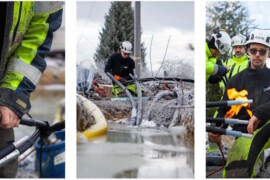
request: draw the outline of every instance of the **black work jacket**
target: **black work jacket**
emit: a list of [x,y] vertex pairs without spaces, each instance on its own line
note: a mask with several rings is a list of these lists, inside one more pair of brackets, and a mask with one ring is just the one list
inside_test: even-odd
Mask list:
[[122,57],[121,53],[115,53],[110,56],[107,63],[105,67],[105,73],[110,72],[113,76],[116,75],[117,75],[123,78],[124,79],[120,82],[124,85],[126,85],[125,80],[132,80],[132,78],[129,74],[135,75],[134,74],[133,70],[135,69],[135,63],[133,59],[129,57],[125,59]]
[[[247,98],[249,99],[253,99],[253,101],[248,108],[252,111],[252,115],[255,115],[260,121],[258,128],[262,127],[270,118],[270,70],[265,66],[261,69],[251,69],[249,65],[249,67],[243,71],[239,73],[229,80],[225,92],[223,96],[223,100],[229,100],[228,95],[228,89],[235,88],[239,92],[246,89],[248,93]],[[244,120],[248,120],[251,118],[247,111],[247,107],[242,107],[237,115],[235,115],[231,118],[235,118]],[[224,108],[219,108],[217,117],[224,117],[226,113],[230,110],[231,107]],[[233,125],[233,129],[238,131],[247,132],[247,125]]]

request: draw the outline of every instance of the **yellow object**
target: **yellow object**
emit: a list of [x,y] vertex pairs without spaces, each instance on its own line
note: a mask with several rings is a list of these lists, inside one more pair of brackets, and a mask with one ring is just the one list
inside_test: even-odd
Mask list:
[[[248,100],[247,96],[248,94],[247,90],[243,90],[239,92],[234,88],[230,88],[232,89],[228,89],[227,92],[228,98],[231,100]],[[246,103],[245,104],[237,105],[232,105],[230,110],[228,111],[224,117],[227,118],[232,118],[233,116],[238,114],[242,107],[245,108],[246,108],[247,111],[251,118],[252,116],[252,111],[249,109],[250,105],[251,104]]]
[[[82,132],[82,133],[87,139],[91,139],[95,137],[99,136],[106,133],[108,129],[108,125],[106,120],[103,114],[99,108],[93,103],[91,101],[80,95],[77,95],[77,98],[81,98],[80,99],[83,104],[83,108],[84,107],[86,111],[91,112],[91,114],[94,118],[96,122],[97,123],[93,125],[87,129]],[[78,137],[77,138],[78,140]]]

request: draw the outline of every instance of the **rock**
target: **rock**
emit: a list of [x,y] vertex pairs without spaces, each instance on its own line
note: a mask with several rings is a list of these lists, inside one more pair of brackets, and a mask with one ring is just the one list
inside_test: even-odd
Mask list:
[[77,130],[81,132],[88,128],[96,123],[94,117],[90,114],[92,113],[88,111],[84,105],[80,100],[80,99],[77,98]]

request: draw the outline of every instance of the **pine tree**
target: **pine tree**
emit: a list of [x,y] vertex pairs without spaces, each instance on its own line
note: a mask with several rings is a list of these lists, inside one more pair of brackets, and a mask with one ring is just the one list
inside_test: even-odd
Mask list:
[[207,37],[210,38],[214,28],[218,26],[219,26],[223,29],[225,29],[228,34],[232,37],[240,33],[244,35],[248,35],[248,31],[249,33],[251,29],[252,28],[256,26],[253,24],[254,20],[249,19],[249,14],[247,9],[238,1],[219,1],[213,3],[206,7],[206,14],[207,22],[206,27]]
[[[99,33],[100,37],[100,43],[96,50],[95,54],[94,55],[94,60],[97,62],[106,61],[110,55],[116,52],[119,52],[119,47],[121,42],[126,40],[132,43],[133,45],[134,41],[134,11],[131,6],[131,2],[124,2],[116,1],[111,3],[111,6],[109,10],[109,13],[105,15],[105,22],[101,32]],[[145,66],[145,58],[146,48],[144,48],[144,44],[142,43],[141,42],[141,46],[142,62],[144,68]]]
[[[219,1],[212,3],[206,7],[206,32],[207,32],[206,36],[210,39],[214,29],[218,26],[223,29],[232,37],[240,33],[247,36],[254,26],[253,21],[255,21],[250,19],[248,11],[240,2],[234,1]],[[219,101],[222,95],[222,92],[219,87],[219,84],[211,84],[207,83],[206,90],[206,101]],[[207,112],[207,117],[211,117],[214,115],[215,109],[208,109]],[[225,56],[219,56],[217,64],[221,64],[221,59],[225,60],[229,58]]]

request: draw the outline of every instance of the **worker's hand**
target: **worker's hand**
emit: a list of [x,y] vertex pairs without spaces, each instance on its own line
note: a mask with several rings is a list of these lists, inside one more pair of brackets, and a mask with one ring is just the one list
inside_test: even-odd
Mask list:
[[221,76],[219,77],[224,76],[228,73],[228,71],[231,69],[227,66],[217,65],[218,69],[216,75]]
[[209,141],[214,142],[212,143],[217,143],[219,146],[221,143],[221,135],[220,134],[216,134],[209,132],[208,135]]
[[257,128],[258,125],[260,121],[257,117],[253,115],[249,121],[249,123],[247,127],[247,130],[249,134],[253,134],[253,133]]
[[116,75],[114,75],[114,78],[119,81],[123,80],[122,79],[120,76]]
[[227,70],[228,73],[230,71],[230,67],[228,66],[224,66]]
[[19,118],[12,110],[5,106],[0,106],[1,119],[0,126],[1,127],[7,129],[15,127],[18,127],[19,125],[20,120]]

